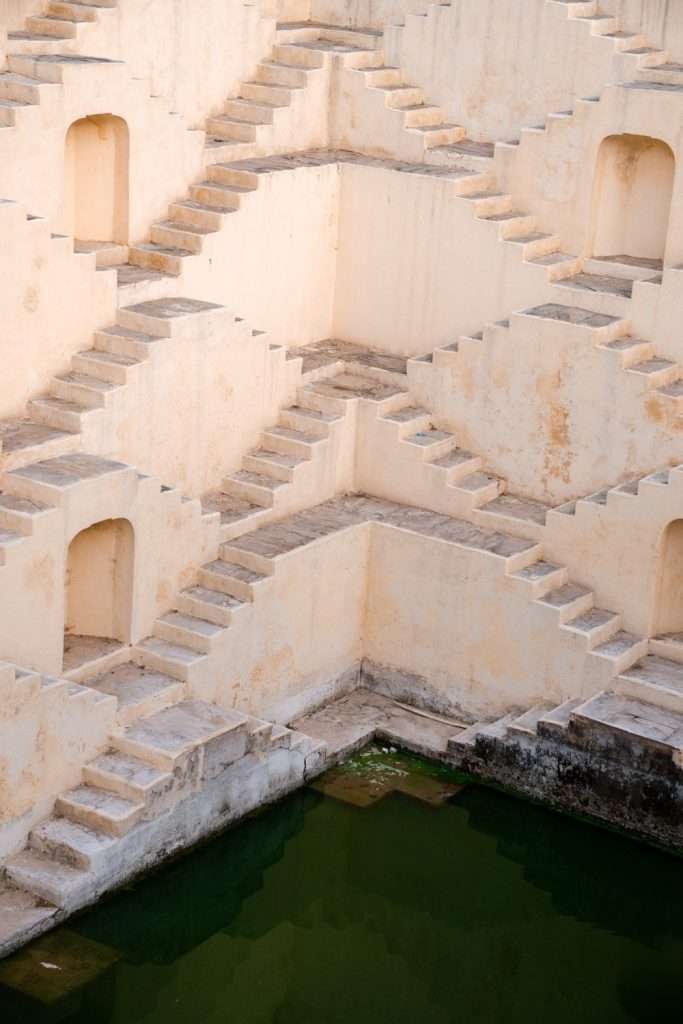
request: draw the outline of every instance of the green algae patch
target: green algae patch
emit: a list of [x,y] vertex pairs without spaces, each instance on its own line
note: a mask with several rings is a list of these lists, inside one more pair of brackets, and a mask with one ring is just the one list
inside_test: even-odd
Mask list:
[[312,784],[313,788],[329,797],[360,807],[369,807],[390,794],[397,792],[435,806],[439,806],[462,791],[468,781],[467,777],[438,762],[433,762],[390,746],[374,743],[362,751],[355,754],[343,763],[327,771]]

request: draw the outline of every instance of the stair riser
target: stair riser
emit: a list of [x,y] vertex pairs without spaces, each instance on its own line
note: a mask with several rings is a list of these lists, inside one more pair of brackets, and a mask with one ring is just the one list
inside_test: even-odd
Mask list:
[[426,107],[413,110],[403,110],[403,123],[408,128],[424,126],[435,126],[442,125],[445,119],[443,111],[437,107]]
[[189,251],[195,253],[201,253],[204,245],[205,236],[196,234],[190,231],[184,231],[163,227],[160,225],[155,225],[151,227],[150,237],[152,242],[159,245],[170,248],[176,248]]
[[303,433],[308,433],[321,440],[328,438],[330,433],[330,424],[325,422],[317,421],[301,413],[291,410],[282,410],[279,418],[278,425],[291,429],[297,430]]
[[78,354],[73,357],[72,364],[73,371],[95,377],[112,384],[125,385],[129,383],[134,368],[89,358]]
[[202,618],[219,626],[228,627],[232,623],[233,613],[231,609],[215,605],[208,601],[204,601],[187,595],[179,594],[176,604],[177,610],[182,613]]
[[273,56],[275,60],[281,63],[287,64],[309,69],[321,69],[328,61],[327,56],[319,51],[312,50],[290,45],[286,43],[278,43],[273,49]]
[[633,679],[617,677],[612,684],[612,689],[620,695],[648,703],[667,710],[678,713],[683,713],[683,693],[679,693],[674,690],[669,690],[661,686],[649,686],[643,682]]
[[[200,209],[181,203],[174,203],[169,206],[169,215],[175,222],[186,224],[191,228],[195,227],[212,232],[218,232],[223,226],[225,217],[220,211]],[[197,202],[204,204],[205,200],[193,194],[195,189],[191,189],[192,198]]]
[[256,141],[258,128],[263,128],[263,126],[245,122],[238,120],[223,120],[219,118],[212,118],[207,121],[207,131],[209,135],[216,138],[248,143],[252,143]]
[[76,22],[95,22],[98,17],[97,11],[88,10],[88,6],[83,6],[79,4],[73,5],[67,2],[59,2],[59,0],[51,0],[48,6],[48,13],[58,18],[69,20]]
[[183,264],[183,257],[167,253],[160,253],[151,251],[136,247],[132,247],[130,251],[129,260],[131,264],[148,269],[156,270],[176,276],[182,274]]
[[43,405],[38,401],[28,403],[28,414],[32,420],[62,430],[72,432],[76,434],[80,433],[82,422],[82,416],[86,413],[86,409],[82,414],[73,411],[59,410],[47,405]]
[[621,627],[621,620],[619,615],[601,626],[588,632],[578,631],[572,630],[572,626],[571,621],[564,624],[563,628],[576,638],[577,642],[581,642],[585,646],[588,651],[592,651],[599,645],[608,641],[618,633]]
[[158,619],[155,623],[153,631],[154,635],[170,643],[188,647],[200,654],[209,654],[214,648],[220,634],[210,637],[197,633],[190,629]]
[[274,574],[274,563],[271,558],[246,550],[239,546],[234,546],[228,542],[221,545],[219,554],[221,559],[227,562],[240,565],[252,571],[266,576]]
[[594,598],[592,592],[577,599],[566,605],[559,607],[548,605],[539,605],[550,613],[558,625],[563,625],[579,615],[589,612],[594,606]]
[[274,109],[264,105],[252,104],[246,105],[239,102],[240,101],[226,101],[224,109],[226,117],[232,120],[243,122],[254,125],[272,125],[274,120]]
[[199,573],[199,580],[202,585],[208,588],[216,590],[234,597],[241,601],[248,602],[252,602],[254,598],[254,589],[253,585],[232,577],[212,573],[202,568]]
[[[228,164],[214,164],[209,171],[209,179],[227,186],[236,186],[252,190],[256,190],[259,186],[262,175],[256,172],[241,169],[233,167]],[[235,193],[235,195],[240,195],[240,193]]]
[[94,346],[98,351],[107,352],[112,354],[129,356],[141,360],[145,360],[150,356],[152,347],[155,342],[146,343],[124,336],[99,332],[94,335]]
[[271,433],[264,433],[261,438],[262,445],[269,450],[307,460],[311,460],[314,457],[315,447],[315,441],[308,442]]
[[37,16],[33,16],[26,19],[27,29],[35,34],[71,39],[77,37],[77,27],[72,21],[62,20],[52,20],[48,18]]
[[86,409],[92,409],[103,408],[106,403],[106,395],[87,386],[71,382],[67,382],[54,378],[50,386],[50,393],[54,396],[69,402],[73,402],[82,406]]
[[284,108],[290,105],[292,101],[292,91],[285,87],[271,85],[264,83],[246,83],[242,85],[241,94],[243,98],[253,100],[257,102],[265,102],[279,108]]
[[441,146],[448,145],[456,143],[465,137],[465,130],[462,128],[455,127],[453,128],[435,129],[431,131],[423,133],[423,141],[424,149],[427,150]]
[[280,86],[286,88],[299,88],[307,86],[307,74],[305,71],[284,66],[275,66],[264,63],[258,65],[256,71],[256,76],[257,80],[267,85]]
[[[224,222],[225,215],[220,211],[236,210],[240,207],[242,196],[238,193],[232,193],[224,189],[203,185],[196,185],[191,187],[190,194],[193,200],[204,205],[214,207],[217,212],[212,215],[205,212],[201,215],[205,220],[204,226],[209,227],[213,230],[218,230]],[[212,224],[208,224],[208,218],[212,218]],[[183,207],[176,207],[177,210],[183,210]],[[183,216],[188,212],[186,208]],[[202,211],[196,211],[198,215]]]
[[276,480],[287,483],[294,480],[294,467],[284,465],[262,458],[250,455],[245,455],[242,464],[243,470],[271,477]]
[[[406,86],[399,89],[391,88],[383,90],[385,94],[385,104],[390,109],[400,110],[408,106],[417,106],[424,103],[424,95],[422,89],[415,87],[408,87]],[[381,90],[383,86],[370,86]]]
[[275,502],[275,493],[267,488],[245,481],[241,481],[230,478],[225,478],[222,483],[222,489],[227,493],[265,508],[272,508]]

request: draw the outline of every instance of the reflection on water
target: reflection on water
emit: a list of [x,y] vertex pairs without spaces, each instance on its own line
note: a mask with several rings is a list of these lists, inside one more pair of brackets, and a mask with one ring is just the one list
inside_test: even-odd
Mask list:
[[399,754],[375,752],[355,758],[348,771],[331,773],[315,787],[297,794],[108,901],[0,964],[0,1021],[4,1024],[272,1024],[408,1024],[496,1024],[657,1022],[680,1019],[683,1002],[683,888],[681,860],[451,776]]

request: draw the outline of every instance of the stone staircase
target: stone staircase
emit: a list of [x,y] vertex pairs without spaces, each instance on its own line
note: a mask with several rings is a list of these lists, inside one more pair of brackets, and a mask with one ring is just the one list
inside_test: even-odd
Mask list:
[[53,378],[48,391],[29,402],[26,418],[0,421],[0,465],[4,472],[81,450],[83,434],[91,421],[99,418],[116,403],[121,391],[135,381],[143,363],[150,358],[154,348],[193,321],[199,323],[219,309],[216,305],[186,298],[174,298],[153,301],[119,309],[115,325],[95,333],[92,348],[78,353],[73,357],[68,371]]
[[76,48],[82,41],[85,29],[102,18],[104,13],[116,11],[118,7],[118,0],[90,0],[86,3],[81,0],[49,0],[43,14],[27,16],[24,30],[10,31],[8,35],[8,44],[14,54],[59,54],[65,47]]
[[[377,45],[376,34],[322,25],[292,23],[278,26],[277,43],[270,58],[258,63],[253,80],[243,84],[238,96],[227,100],[223,113],[207,120],[206,179],[191,186],[187,196],[170,205],[168,219],[152,225],[149,241],[129,248],[129,265],[174,275],[181,273],[183,260],[202,252],[207,236],[221,230],[227,219],[259,185],[258,157],[276,156],[283,150],[278,138],[287,135],[287,146],[292,147],[290,133],[278,129],[279,124],[310,86],[316,74],[327,74],[332,58],[348,65],[368,60]],[[120,277],[123,282],[130,276],[120,268]],[[320,141],[327,141],[325,126]],[[301,111],[302,122],[311,124]],[[299,149],[310,148],[305,142]]]
[[452,737],[447,744],[455,765],[570,811],[587,814],[678,848],[683,837],[683,664],[646,654],[636,665],[613,680],[612,684],[586,699],[574,698],[555,706],[544,701],[521,713],[514,711],[491,723],[477,723]]
[[[165,709],[132,720],[120,733],[112,736],[110,749],[85,766],[82,784],[58,797],[53,816],[31,830],[27,847],[8,861],[5,867],[5,885],[0,897],[42,913],[36,915],[46,928],[162,858],[291,790],[322,769],[325,759],[325,744],[283,727],[196,699],[182,699]],[[0,948],[7,953],[15,941],[25,941],[25,914],[14,914],[0,928]]]

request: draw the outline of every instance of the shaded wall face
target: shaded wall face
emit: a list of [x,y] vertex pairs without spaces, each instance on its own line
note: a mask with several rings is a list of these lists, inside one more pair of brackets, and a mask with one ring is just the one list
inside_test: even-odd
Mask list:
[[657,605],[654,629],[655,635],[683,631],[683,518],[669,524],[664,532],[660,547],[657,586]]
[[65,231],[79,240],[127,242],[128,238],[128,177],[129,147],[127,126],[122,119],[108,115],[96,115],[74,122],[67,134],[65,148]]
[[129,521],[118,519],[100,522],[79,533],[70,544],[65,585],[65,630],[67,634],[93,636],[129,640],[133,576],[133,531]]
[[593,253],[598,257],[621,255],[653,259],[663,259],[665,255],[675,171],[675,160],[671,149],[661,141],[643,136],[621,135],[605,139],[598,154],[593,205],[594,236]]

